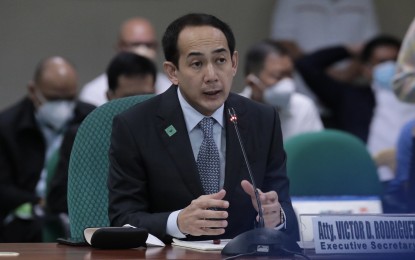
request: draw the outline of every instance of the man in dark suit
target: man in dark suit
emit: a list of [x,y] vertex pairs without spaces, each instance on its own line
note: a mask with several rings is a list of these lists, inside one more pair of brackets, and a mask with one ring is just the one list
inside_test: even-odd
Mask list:
[[213,16],[204,14],[189,14],[179,18],[169,25],[163,37],[163,47],[166,60],[164,68],[173,85],[164,93],[129,109],[114,118],[109,156],[110,166],[108,183],[109,191],[109,217],[113,227],[128,224],[145,228],[152,234],[168,242],[172,237],[194,239],[231,238],[254,227],[257,220],[257,204],[242,153],[233,124],[229,120],[228,109],[233,108],[237,114],[241,135],[260,195],[266,227],[280,229],[297,239],[298,226],[289,196],[289,186],[285,166],[286,156],[283,149],[279,118],[275,109],[270,106],[260,104],[230,92],[232,81],[238,66],[238,54],[235,50],[235,39],[229,26]]
[[40,62],[36,69],[33,81],[28,84],[28,96],[4,111],[0,115],[0,242],[42,242],[43,216],[47,213],[46,198],[48,194],[48,185],[56,176],[51,165],[56,151],[59,149],[61,141],[66,131],[70,126],[78,124],[96,107],[76,100],[77,92],[77,78],[75,69],[68,61],[60,57],[50,57]]

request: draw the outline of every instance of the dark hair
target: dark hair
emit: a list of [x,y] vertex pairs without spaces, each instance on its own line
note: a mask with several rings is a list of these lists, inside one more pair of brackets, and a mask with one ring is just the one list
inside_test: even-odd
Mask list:
[[179,53],[178,46],[177,46],[179,34],[185,27],[192,26],[211,26],[218,29],[223,32],[227,40],[228,45],[231,57],[233,55],[235,48],[235,39],[232,31],[230,27],[225,23],[212,15],[200,13],[191,13],[178,18],[167,27],[162,40],[164,55],[166,60],[172,62],[178,68]]
[[245,77],[251,73],[258,75],[264,67],[264,63],[267,56],[272,53],[275,53],[282,56],[288,56],[287,50],[279,43],[270,39],[266,39],[255,44],[249,48],[247,52],[245,58],[245,62],[244,71]]
[[155,65],[152,61],[145,57],[136,54],[131,52],[120,52],[113,58],[107,68],[106,72],[108,80],[109,89],[113,91],[118,87],[118,81],[119,77],[123,75],[128,76],[142,76],[151,75],[154,83],[156,81],[157,69]]
[[394,47],[399,50],[401,45],[401,41],[398,39],[392,36],[386,35],[378,35],[367,42],[364,47],[360,55],[360,60],[364,63],[366,63],[370,61],[376,48],[384,46],[387,46]]

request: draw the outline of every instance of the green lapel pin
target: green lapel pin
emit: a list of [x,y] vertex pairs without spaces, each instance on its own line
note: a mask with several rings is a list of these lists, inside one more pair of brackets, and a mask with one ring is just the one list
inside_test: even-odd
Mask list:
[[165,131],[169,137],[173,136],[177,131],[174,127],[175,126],[172,125],[168,126],[166,129],[165,127]]

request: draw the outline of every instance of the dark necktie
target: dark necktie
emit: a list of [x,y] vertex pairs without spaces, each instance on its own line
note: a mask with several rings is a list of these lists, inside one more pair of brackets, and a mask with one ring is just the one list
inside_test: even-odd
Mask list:
[[204,138],[201,145],[197,159],[197,165],[200,176],[201,181],[205,194],[210,194],[215,193],[219,191],[219,185],[220,163],[219,154],[218,149],[214,141],[213,136],[213,130],[214,118],[206,117],[199,122],[199,126],[203,133]]

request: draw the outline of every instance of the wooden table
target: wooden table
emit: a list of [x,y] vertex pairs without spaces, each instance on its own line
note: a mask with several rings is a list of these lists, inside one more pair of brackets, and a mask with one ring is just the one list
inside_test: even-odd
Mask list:
[[[55,243],[0,243],[0,252],[18,252],[20,256],[12,256],[8,257],[2,256],[0,260],[7,259],[11,259],[20,260],[24,259],[37,260],[58,260],[63,259],[68,260],[77,259],[75,260],[98,259],[195,259],[203,260],[208,259],[223,259],[227,257],[221,255],[219,251],[213,252],[206,252],[190,250],[169,245],[165,247],[153,247],[145,249],[111,250],[102,250],[96,249],[86,246],[77,247],[62,245]],[[265,257],[254,258],[251,257],[247,258],[237,258],[240,259],[275,259],[275,257],[271,258]],[[298,260],[302,258],[294,258]]]
[[[190,250],[169,245],[165,247],[153,247],[145,249],[111,250],[100,250],[85,246],[78,247],[62,245],[55,243],[0,243],[0,252],[18,252],[19,256],[0,256],[0,260],[6,259],[23,260],[27,259],[34,260],[59,260],[63,259],[67,260],[112,259],[151,259],[155,260],[166,259],[182,259],[202,260],[213,259],[211,260],[225,259],[226,257],[221,255],[220,252],[206,252]],[[313,250],[306,253],[311,259],[320,259],[324,260],[339,259],[388,259],[399,260],[404,259],[411,260],[415,259],[415,256],[378,254],[379,255],[316,255]],[[278,258],[274,257],[244,257],[239,259],[303,259],[305,259],[299,256],[293,257]]]

